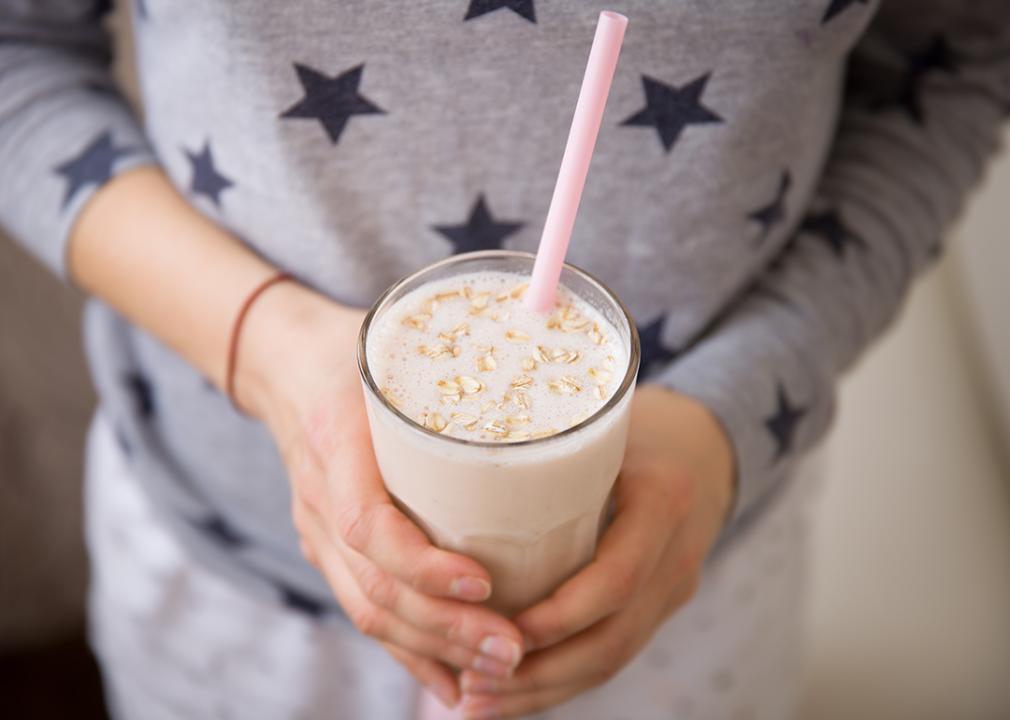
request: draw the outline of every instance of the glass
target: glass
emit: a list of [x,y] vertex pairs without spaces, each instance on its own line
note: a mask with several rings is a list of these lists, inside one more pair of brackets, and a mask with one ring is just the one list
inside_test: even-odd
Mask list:
[[364,320],[358,342],[358,359],[375,454],[385,485],[395,502],[440,547],[474,557],[491,572],[493,591],[487,605],[509,616],[544,598],[592,558],[624,452],[639,359],[639,338],[627,309],[609,289],[586,272],[566,264],[561,275],[562,284],[601,313],[616,330],[629,361],[618,389],[601,408],[583,421],[550,437],[516,442],[475,441],[439,434],[414,422],[385,399],[368,367],[368,330],[406,294],[430,282],[457,275],[486,271],[510,272],[528,278],[535,256],[511,251],[484,251],[453,256],[427,267],[395,283],[376,302]]

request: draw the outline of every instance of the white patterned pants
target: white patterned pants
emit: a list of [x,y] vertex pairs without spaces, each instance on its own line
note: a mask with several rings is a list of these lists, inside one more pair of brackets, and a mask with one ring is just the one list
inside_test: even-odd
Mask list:
[[[420,716],[418,684],[374,642],[341,618],[320,622],[276,604],[249,597],[190,558],[152,514],[106,421],[98,414],[88,441],[86,484],[87,538],[91,560],[90,619],[91,641],[101,665],[111,712],[117,720],[413,720]],[[808,505],[817,474],[809,465],[758,522],[711,564],[694,599],[665,623],[642,653],[610,682],[535,717],[544,720],[786,720],[792,716],[800,677],[802,600],[804,596]]]

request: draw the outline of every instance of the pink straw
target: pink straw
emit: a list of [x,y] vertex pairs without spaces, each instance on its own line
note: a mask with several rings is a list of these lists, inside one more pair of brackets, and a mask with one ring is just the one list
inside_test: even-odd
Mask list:
[[592,155],[598,134],[628,20],[624,15],[604,10],[600,15],[561,165],[539,246],[529,287],[525,295],[527,306],[538,312],[545,312],[551,309]]

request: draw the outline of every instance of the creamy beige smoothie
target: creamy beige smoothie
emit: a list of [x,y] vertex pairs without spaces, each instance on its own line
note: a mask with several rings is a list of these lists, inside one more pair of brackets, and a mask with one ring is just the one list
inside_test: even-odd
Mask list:
[[622,461],[638,355],[636,336],[624,310],[607,290],[581,272],[566,267],[552,313],[531,312],[522,301],[532,257],[521,253],[493,252],[456,256],[396,285],[377,305],[363,327],[360,353],[373,445],[386,486],[398,503],[440,547],[470,555],[486,566],[492,576],[493,592],[488,605],[508,615],[519,612],[547,595],[592,558],[610,492]]

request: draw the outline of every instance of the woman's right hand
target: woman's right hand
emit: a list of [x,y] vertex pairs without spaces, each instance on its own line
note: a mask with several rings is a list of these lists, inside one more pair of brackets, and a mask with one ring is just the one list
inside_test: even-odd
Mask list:
[[395,507],[386,491],[374,457],[356,360],[357,336],[364,313],[340,306],[295,283],[282,283],[267,290],[252,308],[244,325],[238,353],[235,389],[237,404],[269,427],[284,459],[291,483],[294,519],[306,558],[322,572],[349,618],[361,632],[379,640],[420,681],[451,705],[459,698],[458,684],[447,666],[506,677],[520,660],[522,644],[519,630],[505,618],[478,604],[490,595],[490,575],[472,558],[435,548],[417,526]]

